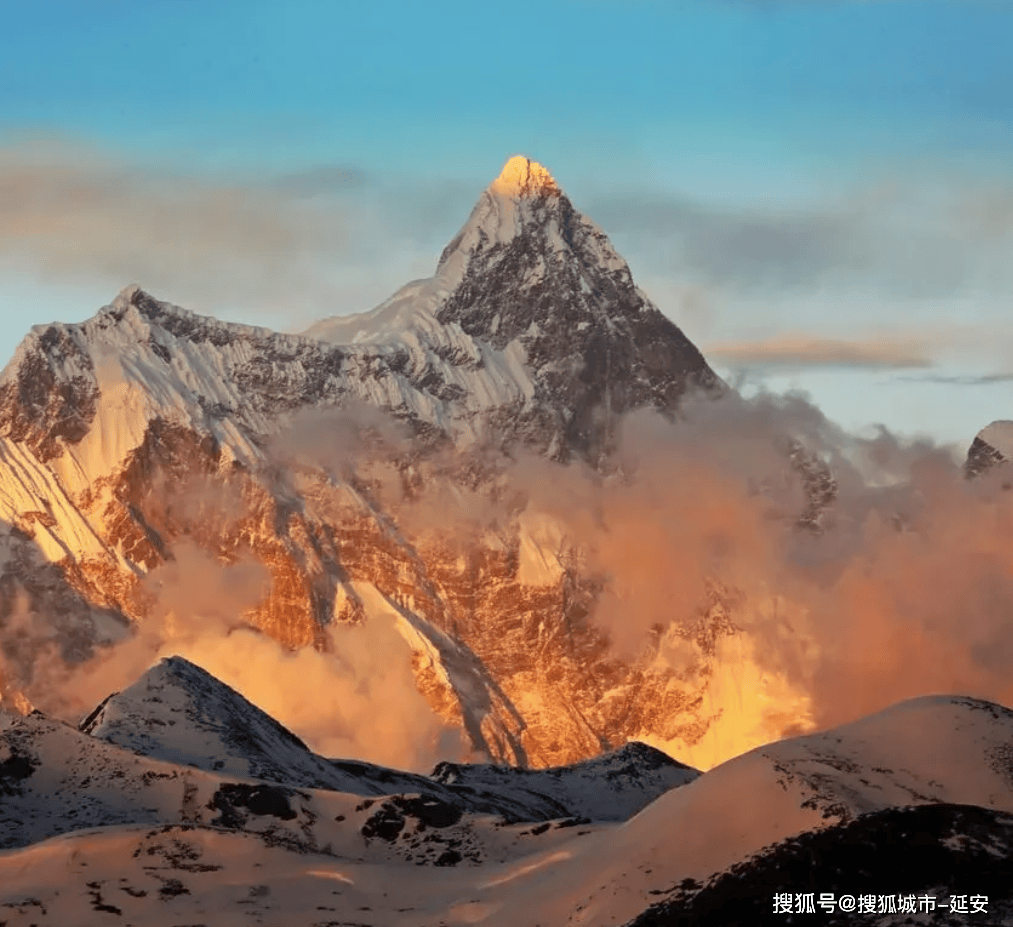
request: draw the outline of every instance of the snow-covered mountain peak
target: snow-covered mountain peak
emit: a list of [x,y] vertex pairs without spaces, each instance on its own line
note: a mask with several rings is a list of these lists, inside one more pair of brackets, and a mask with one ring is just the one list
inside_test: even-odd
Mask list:
[[[181,315],[194,316],[190,311],[155,298],[148,293],[136,282],[122,288],[113,300],[99,311],[96,318],[120,322],[129,315],[152,323],[165,315]],[[209,322],[217,320],[208,319]]]
[[988,471],[1000,464],[1008,466],[1013,460],[1013,421],[1005,420],[997,420],[981,429],[970,446],[965,463],[965,472],[968,477],[972,478]]
[[[377,346],[419,357],[459,358],[453,366],[492,369],[494,363],[512,379],[510,399],[521,398],[514,420],[532,443],[563,459],[574,453],[595,460],[611,444],[616,423],[623,413],[648,405],[672,413],[687,389],[698,388],[714,393],[724,388],[693,344],[635,285],[629,267],[600,227],[577,210],[542,166],[520,155],[510,160],[498,179],[483,192],[466,223],[442,253],[433,278],[411,282],[370,313],[321,320],[305,334],[340,345]],[[459,376],[448,369],[441,377]],[[553,195],[528,195],[551,190]]]
[[233,775],[278,779],[280,770],[303,765],[312,757],[303,741],[226,684],[182,657],[175,656],[161,660],[128,688],[109,697],[81,723],[82,732],[124,748],[159,759],[200,768],[221,769]]
[[500,174],[490,186],[491,191],[502,196],[516,197],[527,195],[559,195],[561,191],[550,173],[544,166],[522,155],[515,155],[506,162]]
[[99,331],[108,331],[116,325],[136,326],[161,328],[172,335],[200,341],[209,341],[218,347],[245,338],[290,342],[299,336],[285,335],[263,327],[224,321],[212,316],[202,315],[172,303],[155,298],[138,284],[130,284],[122,289],[111,303],[101,309],[97,315],[83,325],[90,340],[94,340]]
[[[256,720],[280,726],[233,689],[197,665],[178,655],[162,659],[143,674],[127,689],[111,695],[81,723],[80,730],[93,736],[116,742],[115,730],[122,727],[125,721],[141,717],[161,727],[172,723],[172,716],[193,708],[201,719],[209,723],[216,723],[239,717],[245,723]],[[293,734],[286,737],[304,747]]]
[[[482,193],[468,221],[447,247],[440,258],[436,276],[453,288],[467,277],[472,262],[478,259],[479,268],[484,269],[482,257],[490,252],[511,251],[519,244],[536,257],[541,267],[534,280],[540,280],[551,273],[551,265],[565,264],[575,259],[586,265],[602,265],[610,271],[622,270],[629,276],[629,269],[598,226],[576,210],[548,170],[525,156],[518,155],[509,159],[500,174]],[[595,247],[590,254],[581,245],[588,234],[593,234]]]
[[480,813],[501,815],[512,820],[547,820],[577,816],[599,821],[626,820],[666,791],[692,781],[700,773],[645,745],[624,748],[587,761],[542,771],[498,766],[441,763],[430,777],[354,760],[328,759],[314,753],[291,732],[222,681],[185,659],[176,656],[161,660],[128,688],[105,699],[80,725],[81,734],[149,758],[227,776],[282,783],[291,787],[333,790],[359,795],[419,795]]
[[1013,421],[1005,420],[997,420],[986,426],[978,433],[978,437],[997,451],[1006,459],[1013,460]]
[[[555,527],[543,535],[519,519],[481,549],[481,569],[400,528],[384,492],[346,478],[344,438],[313,468],[317,446],[300,415],[319,416],[319,431],[361,421],[360,409],[393,416],[414,439],[411,456],[456,448],[465,454],[522,447],[556,460],[606,465],[624,413],[647,406],[672,415],[688,390],[720,391],[721,385],[698,351],[634,284],[628,267],[598,227],[564,196],[502,196],[487,188],[433,277],[409,284],[372,313],[324,321],[300,336],[200,316],[130,285],[85,323],[40,325],[27,336],[0,381],[0,518],[10,526],[12,556],[0,579],[20,584],[37,614],[81,615],[85,641],[113,639],[150,615],[143,576],[175,560],[176,544],[192,542],[216,560],[249,557],[265,566],[271,591],[256,608],[254,625],[294,649],[322,640],[332,620],[396,621],[415,651],[421,690],[492,759],[539,765],[570,762],[647,728],[630,728],[626,708],[608,707],[594,723],[549,685],[522,711],[497,688],[496,673],[517,681],[517,703],[529,699],[527,678],[545,652],[537,640],[550,639],[553,660],[572,644],[570,610],[594,601],[581,564],[564,565]],[[200,735],[180,734],[193,700],[178,685],[168,690],[183,706],[174,725],[145,724],[140,712],[130,734],[168,758],[191,765],[228,752],[222,716],[194,713]],[[259,759],[271,751],[257,747],[255,762],[244,752],[229,774],[277,776]],[[294,424],[299,472],[294,475],[284,430]],[[537,180],[541,173],[526,160],[505,173]],[[105,724],[123,702],[126,692],[106,705]],[[305,781],[320,781],[316,761],[307,761]],[[583,631],[590,645],[597,631],[590,620]],[[279,739],[264,727],[267,744]]]
[[131,283],[121,289],[110,305],[111,308],[120,309],[124,309],[133,303],[134,299],[142,289],[140,285],[136,283]]

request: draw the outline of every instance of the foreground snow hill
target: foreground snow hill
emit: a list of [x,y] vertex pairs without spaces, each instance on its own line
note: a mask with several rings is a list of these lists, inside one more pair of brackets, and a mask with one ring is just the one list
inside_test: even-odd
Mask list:
[[646,745],[636,743],[587,763],[535,772],[505,768],[456,766],[442,764],[437,777],[417,775],[352,760],[329,760],[314,754],[292,733],[226,685],[188,661],[175,657],[161,661],[126,691],[109,697],[83,722],[79,730],[35,712],[21,719],[8,716],[0,733],[0,802],[3,808],[2,848],[21,847],[55,835],[84,828],[131,824],[197,824],[269,832],[304,850],[346,854],[350,832],[356,855],[373,836],[391,844],[406,828],[469,829],[471,818],[494,817],[499,827],[527,823],[566,822],[625,820],[669,789],[695,779],[700,774]]
[[[237,693],[184,659],[162,661],[130,688],[106,700],[78,729],[35,714],[0,723],[0,893],[0,923],[49,925],[336,925],[486,925],[498,927],[780,923],[770,906],[774,892],[987,894],[991,913],[973,923],[1002,923],[1013,882],[1013,711],[959,695],[917,698],[842,727],[761,747],[700,775],[641,743],[568,767],[544,770],[443,763],[429,777],[321,757]],[[904,923],[887,915],[860,923]]]
[[[996,812],[1013,813],[1013,711],[981,700],[956,696],[927,696],[900,703],[879,713],[829,731],[786,740],[753,750],[711,770],[684,788],[664,795],[620,828],[588,839],[557,870],[554,883],[529,889],[532,906],[547,913],[531,922],[538,925],[627,923],[635,918],[653,894],[674,894],[682,885],[703,884],[790,838],[864,820],[863,816],[917,805],[970,805]],[[724,923],[750,922],[727,910]],[[568,920],[578,908],[584,920]],[[782,891],[813,891],[784,885]],[[856,882],[852,891],[857,894],[863,887]]]
[[[691,881],[669,893],[633,921],[628,927],[667,927],[690,924],[696,927],[732,927],[770,923],[862,924],[871,927],[917,923],[934,925],[1013,924],[1013,815],[975,806],[952,804],[930,804],[869,813],[852,822],[790,838],[709,880],[706,885]],[[812,913],[805,913],[805,894],[810,893]]]

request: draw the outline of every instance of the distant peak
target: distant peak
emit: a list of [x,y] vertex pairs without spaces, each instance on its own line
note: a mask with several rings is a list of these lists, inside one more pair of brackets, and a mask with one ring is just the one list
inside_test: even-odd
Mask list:
[[153,670],[162,667],[167,671],[171,672],[177,675],[197,675],[204,678],[212,679],[218,682],[219,680],[203,668],[179,655],[173,655],[168,657],[164,657],[156,664],[152,668]]
[[1005,420],[997,420],[986,426],[978,433],[978,437],[1001,453],[1005,457],[1013,458],[1013,421]]
[[155,299],[138,284],[132,283],[120,290],[114,300],[105,308],[110,309],[117,314],[121,314],[132,307],[143,310],[156,304]]
[[118,305],[127,306],[134,303],[137,299],[139,294],[145,294],[139,284],[133,283],[121,289],[114,301],[113,305]]
[[549,171],[540,164],[522,155],[516,155],[509,159],[496,179],[490,187],[493,192],[506,196],[530,195],[539,193],[548,194],[559,194],[559,188]]

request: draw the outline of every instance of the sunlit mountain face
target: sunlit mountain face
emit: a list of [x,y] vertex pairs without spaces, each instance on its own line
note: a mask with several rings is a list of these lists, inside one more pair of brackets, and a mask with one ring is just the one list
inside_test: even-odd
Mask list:
[[[349,888],[340,911],[365,910],[375,877],[325,864],[311,871],[285,854],[293,850],[374,865],[487,866],[487,875],[449,875],[416,922],[511,923],[518,890],[537,898],[530,923],[563,923],[576,910],[590,923],[660,923],[715,910],[707,881],[779,842],[879,814],[867,834],[894,833],[895,811],[913,803],[954,806],[934,823],[941,846],[978,819],[954,808],[980,806],[1005,828],[1010,770],[1003,732],[1010,702],[1008,617],[1013,609],[1009,423],[995,422],[977,435],[964,468],[934,445],[848,436],[800,396],[743,398],[716,376],[698,350],[640,289],[603,230],[577,210],[545,167],[518,155],[486,189],[427,279],[410,282],[371,312],[323,319],[296,335],[202,317],[131,284],[87,322],[34,327],[0,376],[0,704],[5,707],[0,792],[16,854],[1,861],[19,917],[32,888],[15,865],[73,872],[77,853],[95,856],[111,872],[135,851],[172,859],[177,842],[214,868],[270,850],[297,898]],[[173,784],[144,804],[90,792],[92,774]],[[946,763],[908,732],[938,723],[954,741]],[[750,868],[745,883],[767,886],[767,860]],[[599,894],[619,882],[632,887],[614,904]],[[67,772],[68,756],[87,757],[88,775]],[[970,746],[959,739],[980,720],[987,730]],[[95,917],[119,905],[102,887]],[[733,797],[744,804],[726,821],[717,811]],[[537,887],[528,878],[545,866],[554,877]],[[453,839],[422,837],[455,826]]]
[[[649,639],[617,650],[596,614],[614,590],[564,509],[586,517],[594,500],[576,498],[561,511],[549,488],[590,495],[627,482],[619,455],[622,423],[630,412],[648,410],[670,423],[689,394],[717,397],[726,391],[694,346],[635,286],[628,267],[599,228],[575,209],[544,168],[517,156],[481,196],[469,220],[443,253],[433,278],[409,284],[371,313],[323,320],[299,337],[200,318],[131,286],[83,326],[54,325],[31,333],[4,374],[7,507],[12,620],[25,624],[24,647],[9,660],[10,696],[70,698],[68,686],[47,686],[34,651],[56,645],[89,679],[88,649],[101,642],[99,663],[127,659],[123,672],[134,672],[170,642],[218,652],[261,693],[273,678],[234,656],[250,626],[266,633],[245,642],[266,660],[313,661],[326,691],[357,690],[361,673],[392,700],[388,716],[424,718],[408,735],[396,719],[387,733],[373,730],[373,699],[336,697],[353,743],[367,727],[377,758],[396,759],[388,751],[447,737],[494,759],[536,766],[581,759],[638,735],[663,740],[708,726],[699,702],[673,670],[641,653],[658,649]],[[353,646],[370,653],[379,645],[395,649],[396,661],[376,660],[340,660]],[[660,727],[654,701],[680,710]]]
[[[182,651],[200,659],[320,745],[421,768],[447,751],[536,767],[577,761],[636,737],[703,769],[776,738],[839,722],[928,691],[961,691],[1007,699],[1006,675],[988,657],[1004,630],[993,601],[1008,602],[1005,530],[1008,500],[994,476],[967,481],[940,450],[845,436],[800,397],[742,400],[715,376],[700,353],[639,289],[603,231],[574,207],[545,168],[518,155],[485,191],[429,279],[411,282],[370,313],[323,319],[298,336],[196,316],[130,285],[87,323],[34,328],[3,373],[3,559],[6,701],[25,710],[31,703],[70,717],[165,653]],[[325,701],[293,696],[309,679]],[[998,424],[982,431],[1005,447]]]

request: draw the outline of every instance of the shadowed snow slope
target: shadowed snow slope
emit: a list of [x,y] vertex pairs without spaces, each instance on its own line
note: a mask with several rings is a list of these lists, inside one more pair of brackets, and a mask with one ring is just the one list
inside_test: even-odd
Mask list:
[[[79,730],[36,714],[9,720],[0,732],[0,835],[0,907],[12,923],[95,925],[134,922],[155,926],[191,923],[242,924],[254,910],[263,923],[284,922],[288,927],[349,922],[373,925],[485,924],[489,927],[592,927],[640,921],[645,925],[759,923],[761,908],[743,894],[751,886],[767,890],[778,867],[795,874],[814,853],[860,874],[866,869],[847,847],[896,845],[924,821],[926,874],[944,865],[963,872],[975,859],[992,881],[1005,871],[1013,809],[1013,712],[988,702],[959,696],[920,697],[842,727],[757,748],[700,776],[640,743],[570,767],[536,770],[440,763],[431,778],[314,756],[297,738],[226,686],[185,660],[163,660],[131,688],[107,700]],[[333,784],[323,789],[308,787],[308,777],[334,774]],[[719,885],[743,910],[720,910]],[[914,885],[898,851],[896,874]],[[258,781],[248,773],[268,770],[275,782]]]
[[[758,924],[784,923],[790,915],[773,913],[772,899],[790,892],[793,907],[800,893],[828,894],[837,899],[847,896],[873,897],[873,910],[846,911],[815,908],[820,918],[804,917],[822,925],[862,925],[866,927],[891,927],[900,923],[922,923],[940,927],[969,924],[1013,924],[1013,814],[967,805],[933,804],[872,812],[846,824],[806,833],[784,841],[702,885],[687,882],[637,918],[627,927],[754,927]],[[913,897],[917,914],[902,913],[897,896]],[[985,905],[971,907],[970,897],[987,898]]]
[[700,775],[698,771],[674,760],[661,751],[640,742],[632,742],[619,749],[576,764],[537,770],[479,764],[440,763],[432,775],[439,782],[482,791],[520,788],[551,797],[574,814],[595,821],[625,821],[646,806],[645,795],[659,795],[668,789],[689,783]]
[[[680,789],[663,796],[627,823],[574,845],[572,856],[554,865],[551,879],[532,879],[525,891],[531,910],[540,912],[527,923],[542,925],[623,923],[637,916],[650,892],[668,892],[687,878],[703,880],[788,837],[836,824],[881,809],[935,803],[974,805],[1003,812],[1013,812],[1013,712],[989,702],[954,696],[931,696],[903,702],[873,716],[827,732],[787,740],[749,752],[710,771]],[[489,923],[506,925],[509,920],[493,918]]]

